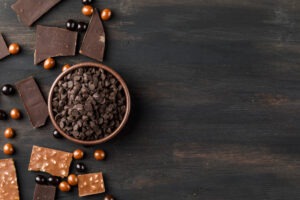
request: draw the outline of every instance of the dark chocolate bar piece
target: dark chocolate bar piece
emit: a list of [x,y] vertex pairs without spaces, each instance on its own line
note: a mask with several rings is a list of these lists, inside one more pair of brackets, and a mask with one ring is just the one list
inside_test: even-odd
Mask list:
[[36,128],[40,127],[44,125],[45,125],[48,115],[48,110],[47,105],[38,86],[33,77],[30,77],[26,79],[21,81],[20,81],[15,84],[23,103],[31,122],[33,127]]
[[0,34],[0,60],[4,58],[10,54],[8,50],[7,46],[3,37],[1,33]]
[[105,34],[101,19],[97,9],[94,9],[94,11],[90,21],[80,49],[79,53],[86,56],[94,59],[101,62],[103,61],[104,52],[105,50]]
[[34,192],[34,195],[33,200],[55,200],[56,187],[55,186],[47,185],[36,184]]
[[65,56],[74,56],[75,54],[77,41],[77,37],[78,33],[61,28],[53,27],[42,26],[38,25],[37,27],[36,36],[36,49],[34,55],[34,64],[36,65],[43,61],[44,60],[50,57]]
[[25,25],[30,26],[43,15],[47,12],[53,7],[61,1],[62,0],[17,0],[17,2],[10,7],[16,12],[16,13],[18,17]]

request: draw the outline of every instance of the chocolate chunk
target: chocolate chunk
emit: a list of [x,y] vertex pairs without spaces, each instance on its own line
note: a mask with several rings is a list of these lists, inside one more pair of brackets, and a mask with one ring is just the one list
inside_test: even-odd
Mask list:
[[16,13],[19,18],[25,25],[30,26],[43,15],[47,12],[53,7],[61,1],[62,0],[17,0],[17,2],[10,7],[16,12]]
[[103,61],[103,59],[105,48],[105,34],[100,16],[97,9],[94,9],[94,10],[93,14],[89,23],[89,25],[83,40],[82,45],[79,52],[81,54],[89,57],[101,62]]
[[67,56],[74,56],[75,54],[77,41],[77,37],[78,33],[77,32],[73,32],[65,29],[54,27],[50,27],[37,25],[36,38],[36,49],[34,55],[34,64],[36,65],[43,61],[44,60],[50,57]]
[[81,175],[78,175],[78,187],[79,197],[80,197],[97,194],[105,192],[105,188],[104,183],[103,176],[101,172],[97,173],[93,173]]
[[13,159],[2,159],[4,160],[0,160],[0,199],[6,200],[10,200],[10,199],[14,200],[18,200],[20,199],[19,195],[19,191],[18,186],[16,172]]
[[6,57],[10,54],[8,50],[8,48],[3,37],[1,33],[0,34],[0,60]]
[[34,194],[33,200],[53,200],[55,199],[56,187],[51,185],[46,185],[36,184]]
[[69,173],[69,170],[72,159],[73,154],[71,153],[66,152],[53,149],[35,146],[33,146],[29,165],[28,170],[31,171],[39,171],[46,172],[54,176],[65,177],[67,177]]
[[30,77],[26,79],[18,82],[16,84],[17,89],[22,100],[27,113],[30,119],[31,125],[35,128],[41,127],[41,126],[45,125],[48,115],[48,110],[47,105],[44,99],[38,86],[33,77]]

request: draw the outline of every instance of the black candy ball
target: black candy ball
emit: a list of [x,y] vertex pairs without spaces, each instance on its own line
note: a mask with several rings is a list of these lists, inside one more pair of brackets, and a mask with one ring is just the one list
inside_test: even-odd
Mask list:
[[4,95],[13,95],[15,91],[13,86],[9,84],[6,84],[2,86],[1,90]]
[[53,176],[49,176],[47,180],[49,184],[56,186],[60,183],[61,179],[60,177]]
[[62,136],[59,132],[58,130],[57,132],[56,128],[54,131],[53,129],[53,136],[56,138],[62,138]]
[[93,3],[93,0],[82,0],[82,4],[87,5],[89,5]]
[[67,21],[66,24],[66,28],[71,31],[76,31],[77,29],[77,22],[71,19]]
[[42,175],[37,175],[35,178],[36,183],[41,184],[46,184],[46,178]]
[[77,25],[77,31],[82,32],[86,31],[88,26],[87,23],[83,22],[79,22]]
[[76,169],[78,172],[82,172],[86,171],[86,166],[82,163],[77,163],[76,165]]

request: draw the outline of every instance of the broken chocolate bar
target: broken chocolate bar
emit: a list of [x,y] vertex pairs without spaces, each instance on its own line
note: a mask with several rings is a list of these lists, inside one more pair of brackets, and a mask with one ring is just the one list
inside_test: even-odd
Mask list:
[[19,18],[25,25],[30,26],[43,15],[47,12],[53,7],[61,1],[62,0],[17,0],[17,2],[10,7],[16,12],[16,13]]
[[77,37],[78,33],[64,29],[55,27],[50,27],[37,25],[36,38],[36,47],[34,55],[34,64],[36,65],[43,61],[44,60],[50,57],[67,56],[74,56],[75,54],[77,41]]
[[101,172],[97,173],[89,173],[91,174],[78,175],[78,189],[79,195],[80,197],[85,196],[97,194],[105,192],[105,188],[104,183],[103,176]]
[[79,53],[86,56],[94,59],[101,62],[103,61],[104,52],[105,50],[105,34],[101,19],[97,9],[94,9],[94,11],[88,26],[88,28],[84,37]]
[[28,170],[31,171],[39,171],[46,172],[54,176],[64,177],[68,176],[69,172],[70,165],[72,160],[72,153],[70,153],[53,149],[35,146],[33,146],[29,165]]
[[48,110],[47,105],[39,88],[33,77],[30,77],[26,79],[21,81],[20,81],[15,84],[22,100],[27,113],[30,119],[31,125],[35,128],[41,127],[41,126],[45,125],[48,115]]
[[3,200],[18,200],[20,199],[19,195],[19,191],[18,186],[16,172],[13,159],[2,159],[4,160],[0,160],[0,199]]
[[33,200],[55,200],[56,187],[55,186],[47,185],[36,184],[34,194]]
[[0,60],[6,57],[10,54],[7,46],[3,37],[1,33],[0,34]]

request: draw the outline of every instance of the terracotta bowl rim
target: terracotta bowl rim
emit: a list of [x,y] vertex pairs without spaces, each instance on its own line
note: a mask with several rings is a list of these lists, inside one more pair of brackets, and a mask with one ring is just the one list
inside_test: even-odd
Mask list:
[[[48,98],[48,110],[50,118],[50,119],[56,130],[60,132],[62,136],[71,141],[80,144],[89,146],[98,144],[103,143],[115,137],[124,127],[128,120],[131,108],[131,100],[129,91],[126,83],[123,79],[116,71],[109,67],[105,65],[100,63],[88,62],[82,62],[84,63],[79,63],[74,65],[70,68],[61,73],[55,80],[51,86]],[[109,135],[103,138],[97,140],[87,141],[77,139],[70,136],[65,133],[58,125],[54,118],[54,116],[52,110],[52,100],[54,87],[56,86],[59,80],[60,80],[66,75],[72,71],[79,68],[83,68],[84,67],[94,67],[102,69],[110,73],[119,81],[122,86],[124,90],[126,101],[126,109],[124,117],[118,128],[113,132]]]

